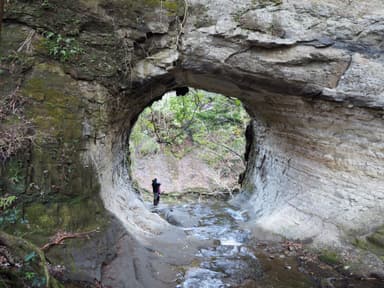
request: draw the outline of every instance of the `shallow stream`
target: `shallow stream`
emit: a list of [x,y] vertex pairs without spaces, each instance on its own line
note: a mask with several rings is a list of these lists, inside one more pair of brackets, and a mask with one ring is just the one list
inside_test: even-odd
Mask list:
[[255,283],[263,278],[263,274],[261,265],[256,255],[256,251],[252,248],[251,233],[241,226],[248,219],[247,212],[239,210],[225,202],[214,202],[196,203],[180,205],[164,208],[159,208],[158,213],[171,223],[180,226],[188,234],[202,240],[202,247],[199,249],[195,259],[189,266],[185,267],[179,271],[177,288],[211,288],[234,287],[258,287],[248,285]]
[[251,279],[261,277],[261,271],[259,262],[251,250],[249,250],[246,244],[249,239],[250,232],[242,229],[239,224],[246,220],[247,216],[246,214],[236,210],[224,203],[211,203],[210,205],[204,204],[184,205],[182,208],[188,211],[192,218],[199,218],[198,223],[195,227],[184,228],[187,234],[192,234],[199,239],[206,240],[213,240],[213,245],[209,247],[205,247],[200,249],[197,255],[198,259],[193,267],[188,267],[180,279],[181,283],[178,287],[188,288],[229,287],[239,286],[246,279]]
[[369,281],[362,281],[351,276],[349,277],[337,271],[337,267],[328,266],[315,260],[309,264],[298,260],[304,257],[309,258],[304,249],[300,251],[292,251],[291,247],[285,247],[280,243],[271,244],[256,241],[244,224],[248,218],[246,211],[242,211],[223,201],[207,201],[209,202],[182,204],[162,204],[153,211],[159,214],[170,223],[179,226],[189,235],[201,240],[201,245],[191,264],[178,268],[177,288],[223,288],[227,287],[268,288],[308,288],[312,287],[333,288],[356,287],[354,288],[384,287],[383,282]]

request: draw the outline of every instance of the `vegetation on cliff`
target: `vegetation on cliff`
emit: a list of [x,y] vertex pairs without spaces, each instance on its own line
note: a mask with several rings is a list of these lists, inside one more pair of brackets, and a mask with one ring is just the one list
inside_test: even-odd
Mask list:
[[[82,125],[83,117],[79,116],[83,108],[79,84],[64,72],[64,65],[70,65],[82,55],[79,41],[68,32],[62,30],[60,26],[64,20],[74,24],[77,20],[68,16],[72,11],[59,9],[59,1],[6,1],[5,16],[7,22],[3,23],[0,44],[0,287],[59,287],[54,277],[59,278],[63,276],[62,271],[77,270],[70,257],[63,257],[63,249],[53,248],[48,251],[39,247],[52,242],[51,237],[59,233],[67,238],[71,238],[82,233],[104,228],[109,218],[98,195],[99,187],[93,176],[93,168],[85,165],[80,160],[80,152],[83,148],[82,135]],[[66,245],[72,249],[86,241],[67,241]],[[24,22],[17,20],[27,14],[32,16]],[[52,20],[57,26],[46,24]],[[64,16],[59,18],[57,11]],[[57,262],[61,268],[57,270]],[[62,258],[69,259],[66,263]],[[12,13],[18,14],[13,18]]]
[[[224,183],[223,178],[233,178],[232,183],[237,183],[237,178],[244,169],[245,130],[249,117],[239,100],[200,90],[193,90],[185,96],[175,96],[168,93],[161,101],[155,102],[152,106],[145,109],[140,116],[131,134],[130,141],[130,153],[133,163],[138,159],[148,159],[156,155],[170,155],[179,159],[192,154],[202,162],[209,166],[213,170],[217,171],[218,179],[215,183]],[[192,179],[191,175],[175,175],[188,179]],[[196,183],[196,189],[204,184]],[[199,165],[197,160],[192,163]],[[200,178],[194,178],[195,183]],[[183,170],[184,174],[189,172]],[[227,187],[232,189],[235,187]]]

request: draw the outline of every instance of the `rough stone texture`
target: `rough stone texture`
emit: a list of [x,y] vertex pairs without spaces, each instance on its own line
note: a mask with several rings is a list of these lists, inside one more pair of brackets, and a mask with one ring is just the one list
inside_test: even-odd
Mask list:
[[[346,233],[368,231],[383,223],[383,139],[382,135],[384,90],[382,84],[384,79],[382,54],[383,50],[383,27],[379,24],[383,18],[384,8],[377,0],[364,5],[356,1],[297,1],[285,1],[280,5],[267,6],[243,2],[225,5],[222,1],[210,1],[206,11],[213,24],[207,27],[187,26],[183,46],[182,62],[183,70],[182,78],[190,85],[220,92],[241,99],[255,120],[255,139],[246,177],[244,188],[252,194],[250,208],[256,218],[255,222],[268,229],[287,236],[303,238],[310,237],[322,243],[338,242]],[[202,0],[193,3],[206,3]]]
[[[268,229],[286,236],[304,238],[311,237],[320,243],[336,243],[349,233],[364,233],[383,223],[383,150],[382,141],[384,74],[382,52],[382,28],[379,24],[382,19],[383,8],[377,0],[365,5],[351,0],[349,4],[342,1],[285,1],[280,5],[263,5],[257,1],[190,1],[186,21],[183,27],[173,27],[176,31],[166,45],[133,65],[131,77],[134,94],[128,89],[118,97],[120,105],[114,109],[115,115],[109,144],[104,147],[97,144],[93,147],[108,162],[107,169],[95,162],[103,171],[102,183],[108,183],[102,190],[107,207],[118,214],[125,215],[127,208],[120,209],[117,190],[132,191],[125,177],[123,149],[131,126],[140,111],[167,91],[177,86],[188,85],[240,98],[255,121],[255,137],[244,188],[249,193],[256,222]],[[140,204],[132,192],[124,195],[124,205],[135,207]],[[120,217],[142,228],[152,226],[133,216]],[[176,45],[177,34],[182,41]],[[120,180],[109,183],[113,177]]]
[[[315,103],[295,97],[287,98],[271,97],[256,114],[255,131],[257,138],[253,152],[256,159],[252,172],[247,177],[254,180],[249,182],[249,191],[259,191],[251,197],[252,209],[263,227],[272,227],[275,232],[295,238],[297,233],[302,238],[311,237],[324,242],[334,241],[344,232],[368,231],[380,223],[382,212],[383,190],[381,185],[383,177],[382,162],[383,139],[381,131],[382,121],[382,113],[358,108],[350,108],[342,104],[333,104],[321,101]],[[264,117],[271,121],[266,122]]]
[[[126,1],[122,0],[88,1],[82,6],[76,1],[52,1],[59,9],[41,11],[39,1],[26,4],[21,1],[6,13],[6,21],[33,28],[76,35],[85,51],[78,60],[64,64],[64,71],[75,79],[82,80],[83,90],[93,94],[103,89],[101,101],[91,100],[87,106],[97,108],[101,118],[92,113],[84,117],[83,136],[88,139],[83,159],[89,159],[97,171],[101,187],[101,196],[106,207],[120,219],[127,229],[144,242],[170,227],[157,216],[148,211],[133,189],[130,182],[125,153],[130,130],[141,111],[168,91],[179,86],[190,86],[240,98],[254,120],[254,136],[244,186],[244,197],[248,196],[255,223],[270,231],[296,238],[313,238],[317,243],[338,245],[347,235],[364,234],[383,224],[384,192],[384,130],[384,43],[384,8],[381,0],[361,1],[323,0],[258,1],[252,0],[193,0],[176,2],[180,7],[175,14],[168,11],[155,1]],[[65,19],[78,19],[69,24]],[[186,19],[183,12],[186,2]]]

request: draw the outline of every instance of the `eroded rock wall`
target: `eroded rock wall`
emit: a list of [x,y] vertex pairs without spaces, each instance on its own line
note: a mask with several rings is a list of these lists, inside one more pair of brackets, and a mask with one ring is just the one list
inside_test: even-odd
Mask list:
[[364,234],[382,223],[384,190],[383,189],[383,113],[379,111],[367,110],[346,105],[319,101],[306,100],[298,97],[271,97],[267,99],[260,99],[264,104],[257,111],[254,124],[254,133],[256,137],[252,153],[256,160],[249,172],[246,190],[255,192],[251,197],[251,209],[257,218],[256,222],[263,227],[290,237],[311,238],[326,243],[339,240],[339,237],[359,233]]
[[[219,1],[193,1],[192,7],[200,7],[199,16],[191,16],[187,25],[183,46],[182,65],[185,71],[181,77],[191,85],[220,92],[241,99],[254,119],[254,141],[244,187],[251,195],[251,210],[257,218],[255,222],[267,229],[290,237],[313,238],[323,243],[337,242],[347,234],[362,233],[383,224],[383,151],[382,140],[384,90],[382,86],[383,80],[383,28],[382,23],[384,8],[379,1],[365,3],[354,1],[243,1],[234,3]],[[207,17],[204,23],[199,22],[202,13]]]
[[[76,59],[59,64],[59,70],[78,82],[85,95],[91,95],[85,105],[97,107],[102,115],[100,119],[86,113],[82,120],[82,136],[86,141],[83,156],[77,160],[89,159],[96,170],[101,187],[101,196],[107,209],[114,213],[131,231],[152,232],[157,233],[168,226],[146,209],[131,185],[126,156],[129,132],[141,111],[168,91],[180,86],[190,86],[224,94],[241,99],[255,122],[255,136],[244,187],[251,194],[252,212],[258,217],[255,221],[267,229],[288,236],[303,238],[313,237],[322,242],[336,241],[351,231],[362,232],[384,223],[382,216],[383,158],[382,136],[384,96],[383,41],[383,1],[293,0],[288,1],[218,0],[167,1],[166,7],[159,1],[118,0],[102,1],[52,1],[53,7],[41,7],[38,0],[27,4],[19,0],[6,14],[7,24],[31,28],[41,37],[47,31],[75,37],[83,51]],[[49,52],[36,41],[34,56],[41,62],[48,62]]]

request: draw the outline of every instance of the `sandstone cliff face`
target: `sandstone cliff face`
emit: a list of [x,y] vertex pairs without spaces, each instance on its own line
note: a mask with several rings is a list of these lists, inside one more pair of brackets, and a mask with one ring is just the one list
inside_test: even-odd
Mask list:
[[[168,226],[146,210],[131,185],[125,153],[130,130],[141,111],[166,92],[180,86],[190,86],[240,98],[254,121],[254,136],[244,186],[244,195],[250,197],[250,211],[254,214],[254,223],[274,232],[296,238],[313,238],[319,243],[336,243],[351,233],[364,233],[384,223],[383,213],[384,203],[384,110],[384,42],[384,8],[381,0],[363,1],[314,0],[264,1],[197,0],[172,2],[173,6],[163,7],[159,1],[140,1],[108,0],[104,1],[68,1],[58,4],[60,9],[41,12],[36,4],[20,4],[7,12],[7,22],[20,27],[29,26],[36,30],[43,29],[75,34],[85,51],[78,60],[64,65],[64,71],[75,79],[80,80],[78,90],[84,92],[88,101],[85,107],[96,107],[82,112],[83,139],[87,149],[83,154],[95,168],[101,185],[101,196],[107,209],[116,215],[132,231],[156,233]],[[44,13],[50,16],[59,15],[54,21],[44,21]],[[68,23],[63,18],[71,16],[78,20]]]
[[[187,18],[181,30],[181,43],[178,48],[170,46],[152,58],[142,60],[136,66],[135,80],[144,81],[150,78],[163,77],[167,79],[171,73],[177,84],[186,85],[218,92],[241,99],[254,119],[254,139],[244,188],[251,196],[250,210],[254,212],[255,222],[265,228],[287,236],[303,238],[309,237],[323,243],[337,242],[350,233],[364,233],[383,223],[383,132],[383,45],[382,41],[384,8],[378,1],[367,3],[350,1],[189,1]],[[158,68],[145,71],[142,67],[155,64]],[[178,55],[176,66],[170,55]]]

